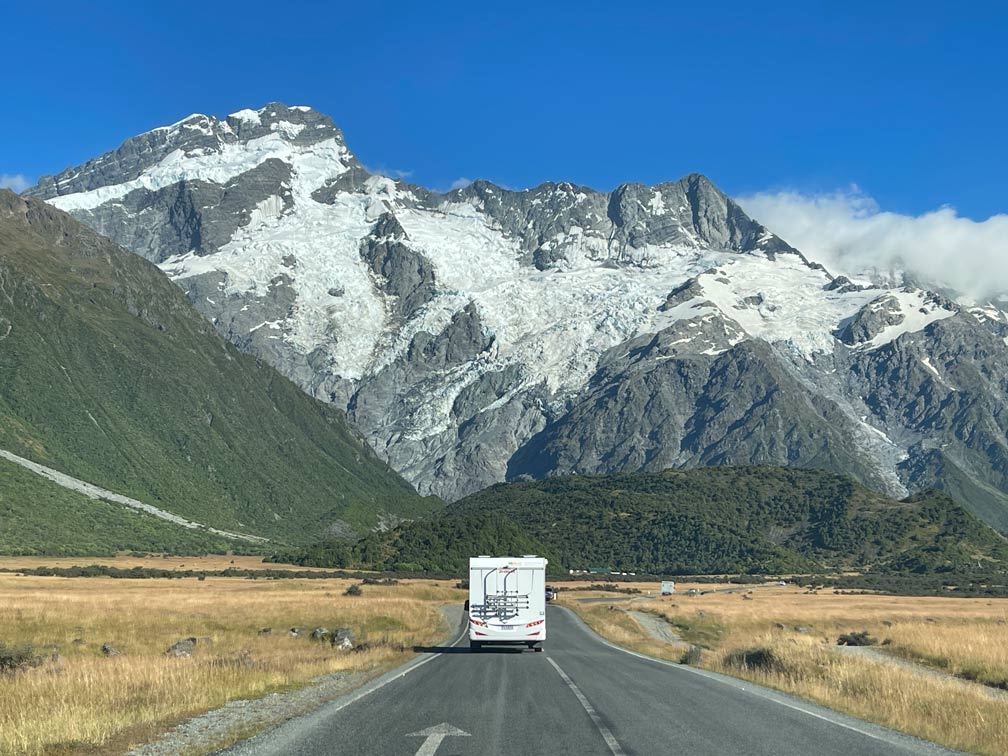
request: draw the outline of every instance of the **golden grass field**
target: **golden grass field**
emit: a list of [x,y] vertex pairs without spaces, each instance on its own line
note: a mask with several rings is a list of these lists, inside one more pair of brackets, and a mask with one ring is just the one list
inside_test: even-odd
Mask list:
[[128,569],[139,567],[154,569],[190,569],[206,571],[218,571],[230,568],[248,570],[256,569],[306,571],[328,571],[322,568],[304,567],[297,565],[266,563],[261,556],[221,555],[199,556],[149,555],[135,557],[124,554],[113,557],[57,557],[35,556],[0,556],[0,569],[29,569],[41,567],[66,568],[77,566],[100,565]]
[[[343,595],[351,580],[148,579],[24,577],[0,573],[0,640],[9,646],[30,643],[38,650],[57,646],[60,658],[33,669],[0,675],[0,753],[9,756],[60,753],[123,753],[132,745],[149,740],[173,724],[236,699],[255,697],[300,686],[321,675],[337,672],[376,673],[408,659],[414,645],[429,645],[443,638],[447,630],[439,607],[464,600],[465,594],[445,581],[406,581],[394,586],[364,586],[361,597]],[[351,627],[370,650],[343,653],[305,637],[314,627]],[[174,641],[191,636],[210,639],[210,643],[199,643],[192,658],[168,658],[163,653]],[[209,559],[181,558],[180,563],[203,569],[216,569]],[[113,645],[123,655],[105,658],[100,651],[103,642]],[[305,636],[293,639],[286,631],[293,626],[306,628]],[[270,636],[257,635],[264,626],[274,628]]]
[[[703,647],[700,666],[783,690],[855,716],[964,751],[994,756],[1008,754],[1008,692],[958,678],[954,675],[1008,688],[1008,599],[974,599],[837,594],[825,590],[813,595],[795,586],[757,588],[751,592],[717,593],[694,597],[682,595],[689,586],[684,584],[673,598],[613,596],[610,604],[581,604],[575,599],[602,593],[563,593],[561,602],[574,609],[600,634],[628,648],[667,659],[680,660],[686,645],[657,642],[625,610],[649,612],[667,619],[686,643]],[[839,634],[866,630],[885,645],[873,646],[868,655],[841,651],[836,645]],[[736,652],[760,651],[749,665]],[[889,661],[886,655],[915,662],[922,667]],[[641,590],[652,590],[657,586],[640,584]],[[715,586],[695,586],[705,590]]]
[[[31,577],[0,572],[0,641],[10,647],[30,643],[39,651],[58,647],[60,658],[33,669],[0,676],[0,754],[119,754],[185,719],[235,700],[298,687],[332,671],[373,675],[409,658],[413,645],[430,645],[446,635],[440,607],[466,597],[448,581],[411,580],[392,586],[364,586],[360,598],[343,595],[353,579],[251,580],[241,578],[127,579]],[[1008,599],[955,599],[809,593],[794,585],[685,597],[686,583],[675,597],[654,597],[655,584],[639,583],[640,596],[561,590],[560,602],[578,611],[601,635],[636,651],[675,661],[693,644],[703,647],[701,666],[758,682],[939,743],[977,754],[1008,754],[1008,694],[987,686],[1008,687]],[[245,557],[121,557],[114,559],[3,558],[0,568],[100,564],[198,570],[284,568]],[[289,627],[352,627],[369,651],[346,653],[286,633]],[[843,653],[835,646],[838,634],[865,630],[885,644],[871,650],[933,669],[931,674],[871,656]],[[683,643],[656,642],[626,610],[648,612],[669,622]],[[168,659],[163,651],[176,640],[191,636],[207,638],[189,659]],[[747,666],[728,659],[732,652],[762,650],[764,663]],[[100,653],[103,642],[118,648],[122,656],[107,658]],[[576,599],[608,595],[606,603],[582,604]],[[272,635],[258,636],[261,627],[273,627]]]

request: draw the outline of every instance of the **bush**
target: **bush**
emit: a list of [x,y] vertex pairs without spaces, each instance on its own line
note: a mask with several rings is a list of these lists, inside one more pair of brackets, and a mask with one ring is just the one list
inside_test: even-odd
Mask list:
[[855,632],[843,634],[837,639],[837,645],[846,646],[870,646],[877,645],[878,640],[869,635],[868,631]]
[[351,584],[346,590],[344,595],[349,596],[362,596],[363,592],[359,584]]
[[773,650],[763,647],[755,648],[734,650],[725,656],[725,664],[730,667],[766,672],[783,672],[783,664]]
[[24,669],[40,666],[44,659],[36,653],[31,645],[26,645],[15,647],[9,647],[4,644],[0,643],[0,673],[9,673]]

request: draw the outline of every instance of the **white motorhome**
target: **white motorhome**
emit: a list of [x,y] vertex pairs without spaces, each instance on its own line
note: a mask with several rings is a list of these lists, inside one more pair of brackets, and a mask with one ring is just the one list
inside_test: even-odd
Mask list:
[[498,557],[482,556],[470,558],[469,589],[469,627],[470,649],[477,650],[487,644],[524,644],[537,651],[543,650],[540,645],[546,636],[546,559],[531,554],[520,557]]
[[667,580],[663,580],[661,583],[661,592],[660,590],[662,596],[670,596],[675,594],[675,581]]

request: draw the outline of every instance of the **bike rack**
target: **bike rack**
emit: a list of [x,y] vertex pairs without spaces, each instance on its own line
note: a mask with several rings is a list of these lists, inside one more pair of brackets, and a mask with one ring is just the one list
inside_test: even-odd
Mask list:
[[[517,590],[508,590],[508,579],[517,573],[517,568],[510,568],[506,570],[495,568],[485,574],[483,580],[483,586],[484,604],[470,605],[470,613],[482,619],[497,618],[505,622],[519,615],[520,611],[530,607],[530,594],[519,594]],[[498,593],[488,593],[488,580],[496,571],[504,575],[503,591]]]

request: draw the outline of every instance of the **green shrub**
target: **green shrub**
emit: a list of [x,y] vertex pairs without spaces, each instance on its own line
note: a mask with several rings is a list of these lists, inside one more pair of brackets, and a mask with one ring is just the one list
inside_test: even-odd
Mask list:
[[29,668],[37,667],[44,661],[44,657],[37,654],[32,646],[28,644],[11,648],[0,642],[0,673],[10,673]]

